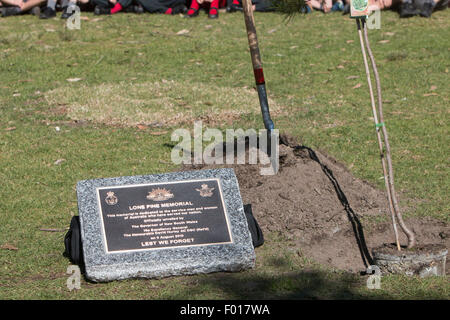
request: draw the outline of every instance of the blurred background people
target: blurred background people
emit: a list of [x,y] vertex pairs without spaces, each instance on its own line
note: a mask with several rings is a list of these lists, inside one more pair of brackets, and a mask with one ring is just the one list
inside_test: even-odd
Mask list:
[[4,17],[10,16],[17,15],[29,12],[36,15],[39,15],[40,10],[39,6],[47,0],[0,0],[0,4],[1,4],[0,8],[1,16]]

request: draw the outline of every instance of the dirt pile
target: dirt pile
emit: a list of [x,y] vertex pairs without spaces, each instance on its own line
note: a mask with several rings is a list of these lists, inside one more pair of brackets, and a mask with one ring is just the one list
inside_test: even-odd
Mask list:
[[[389,215],[385,193],[366,182],[356,178],[341,164],[330,157],[305,147],[295,145],[290,137],[282,136],[280,146],[280,167],[277,175],[260,176],[260,165],[201,165],[185,167],[185,169],[204,169],[220,167],[233,167],[239,182],[243,202],[252,204],[254,215],[264,232],[280,232],[298,246],[302,255],[321,263],[345,270],[356,272],[365,270],[364,261],[370,264],[371,258],[370,249],[394,240],[392,228],[389,222],[368,224],[363,226],[361,220],[368,221],[363,217],[372,216]],[[418,243],[440,243],[450,247],[450,230],[447,224],[430,218],[424,219],[412,219],[405,221],[416,232]],[[407,238],[402,238],[404,244]]]

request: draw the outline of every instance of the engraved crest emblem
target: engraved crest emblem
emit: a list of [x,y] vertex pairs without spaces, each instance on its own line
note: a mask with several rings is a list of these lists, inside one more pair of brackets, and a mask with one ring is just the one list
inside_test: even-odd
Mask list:
[[203,197],[211,197],[213,194],[213,190],[216,188],[211,188],[206,184],[202,184],[201,187],[201,189],[196,189],[196,191],[200,192],[200,196]]
[[150,200],[157,201],[164,201],[170,199],[174,197],[174,194],[171,193],[171,191],[164,188],[155,188],[157,189],[152,189],[152,191],[148,193],[147,197],[146,198]]
[[114,205],[118,203],[118,199],[116,195],[115,196],[114,192],[110,191],[108,192],[107,193],[107,197],[105,198],[105,202],[109,205]]

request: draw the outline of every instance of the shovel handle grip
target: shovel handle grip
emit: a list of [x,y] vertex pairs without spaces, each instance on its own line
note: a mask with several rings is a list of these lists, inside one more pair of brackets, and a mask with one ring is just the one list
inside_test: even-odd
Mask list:
[[257,36],[256,31],[254,17],[253,13],[252,0],[243,0],[243,8],[245,21],[247,32],[248,40],[250,51],[253,66],[253,70],[262,69],[262,65]]

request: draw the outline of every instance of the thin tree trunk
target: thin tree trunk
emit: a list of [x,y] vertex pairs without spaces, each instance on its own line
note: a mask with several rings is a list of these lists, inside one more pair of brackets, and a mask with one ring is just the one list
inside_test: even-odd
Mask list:
[[384,121],[382,103],[381,88],[378,71],[376,65],[374,57],[370,47],[368,36],[367,28],[363,20],[364,38],[367,49],[368,54],[371,61],[372,67],[374,74],[377,89],[378,107],[378,111],[379,113],[381,126],[383,134],[386,151],[386,157],[388,168],[389,187],[393,204],[395,214],[398,222],[403,231],[407,235],[408,241],[407,247],[410,248],[415,245],[415,236],[413,232],[406,226],[399,208],[394,186],[394,178],[392,162],[391,157],[390,146],[386,126],[384,125]]
[[[401,249],[400,245],[398,232],[396,223],[395,212],[393,203],[393,199],[391,193],[391,189],[389,186],[388,174],[387,172],[386,163],[384,155],[382,141],[378,126],[376,128],[377,141],[379,147],[382,166],[388,202],[394,231],[397,248],[399,250]],[[357,22],[358,32],[363,58],[367,79],[371,101],[371,106],[375,124],[378,125],[378,115],[376,109],[369,67],[365,50],[363,37],[362,35],[360,21],[358,18],[356,21]]]

